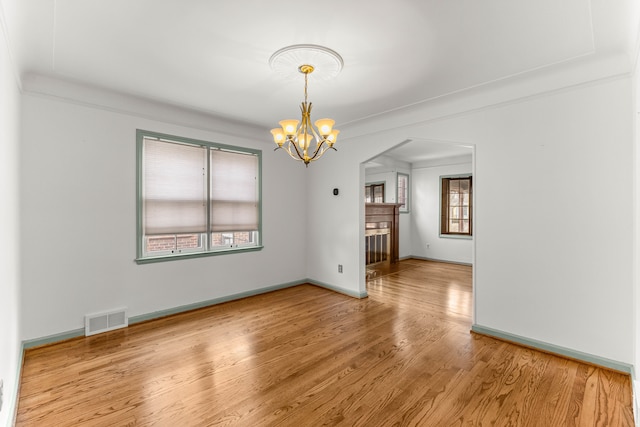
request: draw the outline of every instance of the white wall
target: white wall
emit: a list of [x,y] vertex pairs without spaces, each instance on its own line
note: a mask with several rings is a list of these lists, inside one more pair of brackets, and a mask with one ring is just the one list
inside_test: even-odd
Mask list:
[[[354,164],[349,141],[343,140],[337,146],[338,152],[326,154],[321,160],[311,165],[307,176],[308,208],[308,228],[306,245],[307,267],[308,277],[314,281],[334,286],[343,292],[356,296],[366,296],[366,287],[360,276],[364,277],[364,222],[354,222],[353,217],[361,216],[364,221],[364,191],[365,177],[364,166],[360,164],[365,158]],[[339,188],[340,192],[338,196],[333,196],[331,192],[332,188]],[[343,265],[343,273],[338,273],[338,264]]]
[[[467,100],[423,105],[414,110],[344,129],[339,155],[329,157],[310,173],[309,187],[322,193],[326,182],[339,183],[345,197],[326,205],[321,197],[310,199],[310,222],[321,226],[310,229],[308,260],[314,260],[315,266],[309,266],[310,277],[361,290],[365,288],[363,267],[356,273],[363,257],[361,225],[365,216],[357,202],[365,178],[360,163],[408,138],[421,138],[475,145],[475,318],[478,325],[625,363],[633,363],[632,232],[633,222],[631,193],[633,172],[630,103],[631,80],[626,76],[536,95],[532,93],[520,100],[497,102],[505,97],[504,87],[497,97],[487,91]],[[341,278],[330,268],[339,258],[346,268]],[[328,227],[337,224],[344,232],[328,233]],[[519,94],[538,86],[518,87]]]
[[19,228],[18,153],[20,141],[19,129],[20,95],[14,66],[6,37],[7,32],[3,7],[0,3],[0,376],[3,383],[3,403],[0,412],[0,425],[12,425],[18,377],[20,349],[20,290],[19,263],[20,259]]
[[369,173],[369,171],[365,171],[365,176],[366,184],[377,183],[385,183],[385,203],[396,203],[396,171],[390,171],[375,173]]
[[[634,127],[634,136],[633,140],[634,144],[634,196],[633,194],[634,204],[633,212],[634,218],[634,228],[633,259],[635,260],[634,269],[634,299],[635,313],[634,326],[635,360],[635,381],[636,423],[640,423],[640,417],[637,410],[640,406],[640,296],[640,41],[636,40],[635,63],[633,78],[634,91],[633,92],[633,107],[632,111]],[[635,19],[640,15],[640,5],[636,1],[635,6],[636,10]],[[636,27],[640,27],[640,23],[636,20]],[[640,31],[636,31],[637,36]]]
[[412,248],[414,237],[412,234],[412,221],[413,211],[411,207],[410,212],[404,213],[400,213],[399,220],[399,246],[398,250],[400,259],[412,257]]
[[[253,137],[237,136],[249,131],[231,125],[227,126],[182,112],[162,118],[162,108],[125,98],[114,101],[123,110],[140,111],[134,114],[98,108],[54,97],[28,92],[23,95],[21,159],[21,185],[22,293],[23,339],[35,339],[82,328],[84,314],[119,307],[128,307],[130,317],[305,279],[307,275],[305,254],[306,240],[306,223],[305,168],[281,152],[274,152],[267,133]],[[259,149],[263,150],[263,234],[264,250],[260,251],[141,265],[136,265],[136,163],[135,132],[137,128],[181,136]],[[32,82],[30,87],[42,92],[61,91],[54,82]],[[73,88],[61,83],[64,91],[78,95],[87,88]],[[179,121],[194,123],[190,126],[179,125]],[[94,98],[108,101],[107,95]]]
[[379,155],[370,161],[378,166],[369,167],[365,169],[365,177],[366,183],[374,183],[385,182],[385,203],[396,203],[397,199],[397,173],[402,173],[410,175],[411,169],[411,164],[406,162],[395,159],[385,155]]
[[411,252],[413,256],[445,261],[470,264],[474,261],[472,257],[473,243],[472,239],[444,237],[440,237],[440,176],[467,174],[472,174],[472,162],[467,163],[425,167],[417,166],[411,169],[412,181],[412,222],[411,226],[412,242]]

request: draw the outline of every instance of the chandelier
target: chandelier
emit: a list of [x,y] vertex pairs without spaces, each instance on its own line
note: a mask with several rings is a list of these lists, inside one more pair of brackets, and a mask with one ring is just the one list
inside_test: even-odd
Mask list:
[[332,128],[336,121],[326,118],[317,120],[314,127],[311,122],[311,111],[312,105],[308,100],[308,78],[317,68],[310,63],[317,61],[321,65],[328,65],[328,75],[339,72],[342,66],[342,60],[338,54],[331,50],[321,46],[311,45],[295,45],[280,50],[273,55],[270,61],[272,68],[277,69],[282,67],[285,63],[294,60],[304,60],[302,64],[297,67],[298,71],[304,75],[305,82],[304,89],[304,100],[300,106],[301,112],[301,120],[291,119],[283,120],[278,123],[282,127],[271,129],[274,141],[277,146],[274,150],[283,149],[295,160],[304,162],[307,167],[309,163],[322,157],[324,153],[330,149],[336,151],[334,145],[340,131]]

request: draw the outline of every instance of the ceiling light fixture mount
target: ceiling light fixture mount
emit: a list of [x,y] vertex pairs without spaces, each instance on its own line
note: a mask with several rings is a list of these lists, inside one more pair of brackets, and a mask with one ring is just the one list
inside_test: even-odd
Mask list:
[[[304,162],[307,167],[310,162],[317,160],[329,149],[337,151],[334,145],[340,131],[332,128],[336,121],[327,118],[317,120],[313,128],[310,117],[312,104],[308,100],[308,76],[316,70],[315,62],[323,71],[321,77],[334,77],[341,69],[343,64],[341,56],[330,49],[315,45],[295,45],[281,49],[272,55],[269,62],[274,70],[286,69],[286,64],[291,65],[292,61],[300,61],[297,70],[304,75],[305,80],[304,93],[304,100],[300,107],[302,115],[301,120],[290,119],[279,121],[281,128],[275,128],[270,131],[277,146],[274,150],[283,149],[295,160]],[[311,149],[311,142],[315,139],[316,144],[315,148]]]

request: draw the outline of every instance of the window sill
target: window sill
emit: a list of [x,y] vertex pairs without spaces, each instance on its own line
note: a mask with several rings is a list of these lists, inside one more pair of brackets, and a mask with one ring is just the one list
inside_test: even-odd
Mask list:
[[473,240],[473,236],[467,235],[446,234],[445,234],[440,234],[439,236],[440,238],[451,239],[471,240]]
[[136,258],[135,261],[138,264],[145,264],[177,260],[186,259],[207,257],[211,256],[226,255],[236,253],[259,251],[263,249],[263,246],[253,246],[247,247],[234,248],[222,250],[206,252],[201,252],[178,254],[160,256],[152,257]]

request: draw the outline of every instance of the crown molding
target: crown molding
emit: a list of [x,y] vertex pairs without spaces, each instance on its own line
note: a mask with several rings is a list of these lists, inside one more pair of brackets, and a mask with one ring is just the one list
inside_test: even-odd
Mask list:
[[159,121],[206,131],[211,131],[229,136],[262,140],[266,143],[270,141],[264,128],[254,124],[226,118],[222,115],[211,112],[197,110],[183,106],[123,93],[75,81],[37,74],[27,74],[22,77],[23,94],[53,99],[60,101],[121,114],[130,115],[146,119]]
[[10,34],[6,19],[6,15],[3,3],[4,2],[0,1],[0,31],[3,37],[8,59],[9,64],[17,87],[19,91],[22,91],[22,83],[18,69],[17,63],[15,59],[15,55],[13,51],[12,46]]
[[514,76],[434,98],[347,123],[341,123],[343,141],[347,138],[362,137],[414,125],[423,124],[515,103],[523,102],[533,97],[548,96],[561,92],[617,79],[631,77],[631,71],[627,52],[615,52],[607,55],[588,55],[550,67],[545,67],[520,75]]

